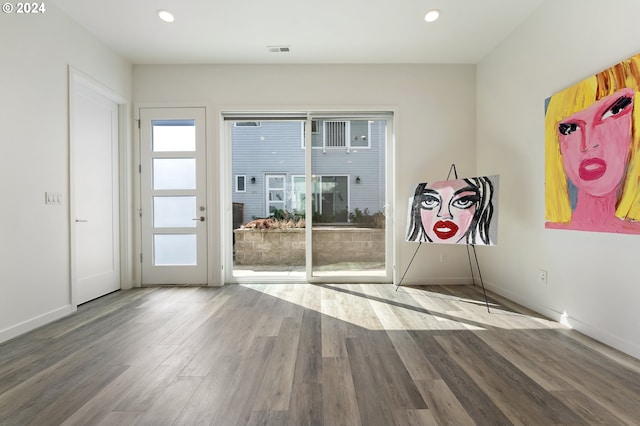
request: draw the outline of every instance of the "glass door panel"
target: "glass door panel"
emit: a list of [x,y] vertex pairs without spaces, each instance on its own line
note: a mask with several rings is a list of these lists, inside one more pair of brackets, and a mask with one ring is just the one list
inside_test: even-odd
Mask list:
[[155,190],[176,189],[185,189],[192,190],[196,188],[196,158],[153,158],[153,187]]
[[385,218],[386,186],[387,119],[350,119],[346,117],[331,120],[314,117],[324,146],[311,150],[312,196],[312,240],[311,277],[356,277],[386,277],[386,222]]
[[[303,281],[305,277],[306,255],[304,220],[304,200],[300,187],[304,188],[305,159],[303,121],[297,120],[235,121],[227,120],[227,127],[231,143],[231,171],[228,181],[231,194],[233,234],[232,274],[225,279],[234,282],[243,281],[288,280]],[[239,176],[246,176],[245,185],[239,188],[236,183]]]
[[233,121],[233,112],[225,116],[230,165],[227,178],[228,186],[225,192],[229,206],[227,221],[232,242],[226,255],[225,282],[263,282],[267,280],[324,281],[391,282],[391,269],[388,265],[388,241],[391,241],[386,208],[387,199],[388,147],[392,114],[376,114],[374,118],[337,115],[327,118],[305,113],[306,120],[259,119],[241,114],[243,120]]
[[181,265],[186,266],[197,265],[197,240],[195,234],[154,234],[154,265],[159,266],[172,266]]
[[155,152],[196,152],[196,124],[194,119],[186,119],[184,120],[154,120],[154,124],[152,130],[152,150]]
[[154,202],[153,211],[154,228],[169,228],[173,227],[190,228],[195,228],[197,222],[192,219],[197,216],[196,203],[196,197],[192,196],[181,196],[177,197],[163,196],[153,197]]

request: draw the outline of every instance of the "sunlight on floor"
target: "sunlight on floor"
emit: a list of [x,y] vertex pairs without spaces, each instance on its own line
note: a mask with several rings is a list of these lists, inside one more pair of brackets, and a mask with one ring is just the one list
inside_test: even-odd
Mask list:
[[[241,284],[249,288],[347,322],[371,330],[482,330],[490,328],[515,330],[520,329],[564,329],[568,326],[538,316],[523,314],[496,303],[489,303],[490,312],[488,312],[482,293],[478,292],[477,298],[450,295],[440,287],[401,287],[396,291],[392,284],[306,284]],[[299,286],[306,286],[305,291],[299,291]],[[474,288],[467,286],[472,293]]]
[[[313,276],[324,277],[350,276],[375,277],[384,277],[386,273],[384,262],[342,262],[340,263],[313,267]],[[306,279],[306,270],[304,266],[289,266],[283,265],[271,266],[249,265],[239,266],[235,265],[233,272],[233,276],[239,278],[257,278],[262,277],[275,278],[279,277],[290,278],[292,277]]]

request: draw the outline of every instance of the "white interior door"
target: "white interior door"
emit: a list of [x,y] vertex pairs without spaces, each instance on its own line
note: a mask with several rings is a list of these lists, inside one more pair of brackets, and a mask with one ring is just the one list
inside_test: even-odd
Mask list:
[[71,220],[73,304],[80,304],[114,291],[120,289],[118,178],[118,104],[103,94],[103,90],[76,76],[72,80],[70,126],[71,144],[70,148],[71,186],[70,196]]
[[207,284],[207,238],[205,128],[205,108],[140,108],[141,169],[142,284]]

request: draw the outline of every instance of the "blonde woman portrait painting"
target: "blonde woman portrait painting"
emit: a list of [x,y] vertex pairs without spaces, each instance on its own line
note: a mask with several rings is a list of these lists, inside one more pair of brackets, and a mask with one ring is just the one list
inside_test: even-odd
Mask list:
[[545,118],[545,166],[546,228],[619,233],[640,233],[640,190],[639,186],[640,168],[638,153],[640,134],[640,55],[636,55],[552,96],[548,101]]

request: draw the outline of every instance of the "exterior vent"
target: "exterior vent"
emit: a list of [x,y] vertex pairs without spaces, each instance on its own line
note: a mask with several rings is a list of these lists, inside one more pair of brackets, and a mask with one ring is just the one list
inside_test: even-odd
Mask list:
[[271,53],[286,53],[290,52],[290,47],[288,46],[267,46],[268,51]]

